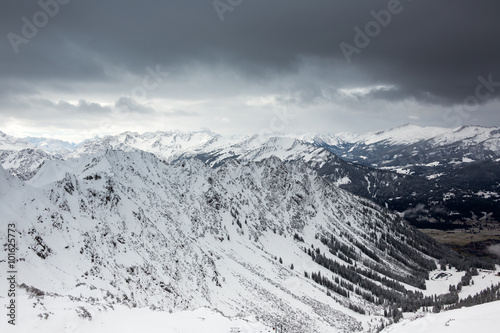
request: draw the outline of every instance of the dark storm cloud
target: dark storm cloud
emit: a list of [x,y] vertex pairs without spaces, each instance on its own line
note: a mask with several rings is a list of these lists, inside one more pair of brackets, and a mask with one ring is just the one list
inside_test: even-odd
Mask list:
[[[384,85],[393,89],[374,90],[363,97],[391,101],[411,99],[427,104],[451,105],[463,103],[465,98],[474,94],[482,79],[491,78],[489,87],[483,87],[481,103],[500,97],[500,19],[500,2],[487,0],[400,0],[341,1],[325,0],[244,0],[231,11],[224,12],[222,22],[212,1],[163,0],[159,1],[103,0],[61,0],[57,13],[38,29],[36,35],[17,45],[18,54],[7,34],[23,36],[23,26],[28,19],[32,24],[42,7],[35,1],[4,0],[0,6],[1,52],[0,70],[1,80],[15,80],[40,84],[49,81],[61,84],[76,82],[118,82],[126,72],[143,77],[145,66],[161,65],[174,79],[181,76],[194,65],[209,68],[219,66],[244,76],[247,80],[266,84],[275,77],[296,74],[305,63],[323,63],[326,72],[338,73],[328,79],[318,74],[318,86],[307,87],[299,82],[291,84],[291,101],[297,104],[314,103],[326,98],[321,86],[330,85],[335,88]],[[397,6],[397,14],[392,14],[387,24],[379,24],[379,31],[371,32],[369,44],[360,46],[354,27],[366,33],[365,28],[376,21],[374,14],[392,7]],[[340,46],[342,42],[357,48],[357,52],[351,54],[349,64]],[[42,3],[58,3],[53,0],[42,0]],[[137,111],[154,111],[146,108]]]

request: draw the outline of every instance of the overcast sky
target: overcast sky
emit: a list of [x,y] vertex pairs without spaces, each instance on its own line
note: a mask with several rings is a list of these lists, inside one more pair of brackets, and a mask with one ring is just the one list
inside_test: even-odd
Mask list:
[[491,0],[219,0],[163,0],[159,1],[105,0],[1,0],[0,8],[0,130],[12,135],[50,136],[75,141],[88,137],[125,131],[188,130],[207,128],[222,134],[273,132],[368,132],[410,123],[422,126],[454,127],[471,124],[500,126],[500,2]]

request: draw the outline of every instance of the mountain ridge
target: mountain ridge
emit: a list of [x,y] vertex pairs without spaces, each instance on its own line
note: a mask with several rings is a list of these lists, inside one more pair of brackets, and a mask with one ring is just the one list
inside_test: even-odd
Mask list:
[[[8,220],[17,221],[18,269],[26,273],[20,282],[51,295],[71,296],[98,306],[108,306],[119,303],[131,306],[182,310],[208,306],[219,310],[227,316],[236,316],[239,312],[252,313],[268,323],[286,318],[293,312],[296,321],[291,331],[301,332],[313,322],[316,328],[325,330],[356,331],[368,329],[367,317],[347,308],[361,309],[363,298],[354,292],[348,297],[343,296],[345,287],[330,285],[334,297],[326,295],[322,284],[304,276],[319,272],[325,276],[350,276],[356,267],[350,258],[357,258],[356,270],[381,270],[371,275],[362,289],[368,298],[372,291],[366,288],[376,286],[374,278],[387,284],[394,279],[408,279],[411,275],[425,280],[423,265],[434,261],[421,251],[432,246],[403,245],[415,256],[403,260],[398,249],[390,255],[377,248],[377,233],[400,243],[410,239],[433,243],[404,224],[397,216],[330,184],[302,162],[284,162],[274,156],[258,162],[234,161],[213,169],[195,158],[166,164],[151,153],[108,151],[103,155],[64,161],[50,161],[44,164],[33,179],[25,183],[8,176],[14,183],[2,197],[2,201],[14,208],[3,212]],[[383,308],[376,302],[381,293],[363,307],[383,319]],[[334,273],[323,266],[322,257],[337,262],[341,271]],[[392,268],[390,275],[379,266],[379,260]],[[383,285],[377,292],[398,293]],[[329,253],[334,246],[339,246],[343,254]],[[305,250],[312,245],[316,252],[313,257]],[[269,312],[269,307],[277,301],[280,308]],[[329,317],[322,316],[328,308]],[[330,238],[337,243],[328,243]]]
[[465,126],[453,129],[423,127],[407,124],[396,128],[360,136],[353,143],[331,135],[264,135],[223,137],[206,129],[194,132],[168,131],[149,132],[142,134],[130,132],[88,140],[77,146],[75,150],[62,156],[47,153],[39,149],[0,150],[0,163],[11,173],[23,180],[29,180],[46,160],[75,158],[92,155],[99,155],[108,150],[137,151],[147,151],[168,162],[196,157],[214,168],[233,159],[248,161],[258,161],[274,155],[286,161],[302,160],[334,184],[399,212],[415,224],[440,223],[477,224],[485,216],[492,215],[494,221],[500,221],[500,210],[496,209],[500,196],[500,129],[495,127]]

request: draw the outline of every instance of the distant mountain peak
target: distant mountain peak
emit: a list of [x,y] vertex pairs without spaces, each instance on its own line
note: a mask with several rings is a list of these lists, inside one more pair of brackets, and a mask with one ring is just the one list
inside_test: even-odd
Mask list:
[[400,126],[362,136],[362,141],[366,144],[371,144],[383,141],[386,141],[392,144],[411,144],[420,141],[424,141],[445,133],[451,131],[450,129],[438,127],[422,127],[408,123]]

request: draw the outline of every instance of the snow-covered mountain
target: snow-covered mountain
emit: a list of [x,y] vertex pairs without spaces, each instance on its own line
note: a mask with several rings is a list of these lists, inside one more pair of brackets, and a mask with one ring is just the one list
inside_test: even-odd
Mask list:
[[31,178],[43,163],[45,160],[53,159],[53,156],[41,150],[37,149],[35,145],[30,143],[25,140],[16,138],[8,135],[0,131],[0,165],[7,170],[13,175],[23,180],[26,180]]
[[78,145],[58,140],[43,138],[31,138],[17,139],[0,132],[0,150],[20,150],[28,148],[37,148],[49,153],[72,158],[94,154],[110,149],[129,151],[137,150],[148,151],[165,160],[169,161],[188,156],[219,153],[219,160],[233,156],[255,157],[255,152],[268,146],[278,154],[282,151],[292,149],[295,141],[310,145],[323,147],[349,161],[372,166],[396,169],[405,166],[422,166],[433,162],[459,164],[473,161],[496,160],[500,157],[500,128],[492,127],[468,126],[452,129],[433,127],[421,127],[408,124],[396,128],[363,135],[347,133],[320,135],[311,134],[305,135],[264,135],[223,137],[206,129],[200,131],[190,132],[173,131],[144,133],[126,132],[118,135],[92,138]]
[[[127,132],[118,135],[91,139],[77,146],[75,150],[62,156],[38,151],[0,150],[0,163],[10,172],[23,180],[31,178],[43,161],[56,157],[73,158],[103,154],[108,150],[135,151],[147,151],[168,162],[195,157],[214,167],[233,159],[244,161],[258,161],[274,156],[286,161],[303,161],[333,183],[347,190],[398,211],[414,223],[441,222],[461,222],[476,221],[485,216],[500,221],[500,129],[475,126],[462,127],[454,129],[405,125],[393,129],[364,135],[357,135],[345,133],[334,135],[263,135],[223,137],[208,130],[187,133],[177,131],[146,133],[142,134]],[[15,137],[4,141],[6,147],[15,145]]]
[[242,137],[225,138],[208,130],[193,132],[186,132],[174,131],[164,132],[160,131],[141,134],[133,132],[127,132],[113,136],[99,137],[86,141],[78,146],[76,150],[66,157],[73,158],[98,154],[110,149],[114,150],[129,151],[146,151],[154,154],[160,158],[169,161],[175,160],[181,156],[188,156],[220,149],[245,139]]
[[486,161],[497,161],[500,157],[500,128],[495,127],[467,126],[451,129],[432,127],[420,127],[408,124],[392,129],[360,136],[346,135],[340,135],[342,142],[326,140],[323,145],[346,160],[376,167],[382,167],[393,170],[398,170],[402,168],[409,168],[411,172],[416,167],[432,167],[436,164],[456,164]]
[[[149,153],[108,151],[100,156],[88,156],[77,159],[47,161],[29,182],[23,183],[0,168],[1,210],[4,220],[16,224],[19,282],[28,294],[42,294],[74,303],[75,309],[85,315],[81,303],[103,310],[115,304],[177,311],[205,307],[215,309],[228,317],[252,315],[268,326],[277,321],[286,323],[289,332],[304,332],[307,328],[325,332],[375,331],[384,319],[384,304],[411,304],[425,301],[419,294],[407,293],[424,287],[429,270],[435,268],[435,256],[450,256],[449,252],[408,225],[395,215],[332,185],[301,162],[284,162],[274,157],[255,162],[230,161],[213,169],[196,159],[187,159],[168,164]],[[40,306],[41,316],[57,310]],[[3,232],[0,242],[7,243]]]
[[73,151],[77,146],[76,144],[57,139],[37,137],[33,137],[17,138],[6,134],[0,131],[0,151],[18,151],[26,149],[39,149],[49,154],[57,155],[62,156],[67,154]]
[[34,148],[34,145],[29,144],[27,141],[8,135],[0,131],[0,150],[5,151],[13,151],[20,150],[28,148]]
[[20,139],[0,132],[0,165],[7,170],[13,175],[23,180],[27,180],[31,178],[45,161],[57,158],[61,158],[74,150],[76,145],[64,141],[45,138],[35,138],[29,137]]
[[500,157],[500,129],[475,126],[470,126],[451,129],[432,127],[420,127],[412,125],[405,125],[393,129],[364,135],[356,135],[345,133],[334,135],[263,135],[223,137],[208,130],[193,132],[159,132],[142,134],[127,132],[119,135],[93,139],[84,143],[68,156],[75,157],[94,154],[108,149],[128,151],[139,150],[150,152],[167,161],[171,161],[183,157],[201,155],[206,157],[212,164],[216,164],[228,158],[236,158],[248,160],[257,160],[267,157],[271,154],[289,159],[296,159],[300,153],[305,161],[310,153],[310,147],[322,147],[348,161],[374,167],[398,171],[408,168],[408,172],[415,172],[414,168],[425,167],[432,172],[432,167],[437,164],[454,166],[464,163],[487,161],[497,161]]
[[305,160],[315,159],[319,162],[318,158],[323,158],[325,149],[320,149],[312,144],[314,138],[296,135],[281,135],[277,136],[269,135],[238,136],[224,137],[207,130],[193,132],[182,132],[178,131],[146,133],[142,134],[127,132],[114,136],[110,136],[89,140],[79,146],[73,153],[66,155],[67,158],[75,158],[103,153],[107,150],[136,151],[147,151],[168,162],[174,161],[184,158],[196,157],[203,160],[210,166],[216,166],[229,159],[236,159],[248,161],[258,161],[273,156],[286,160],[304,160],[303,154],[310,155]]
[[[401,126],[381,131],[369,133],[363,135],[348,133],[340,133],[336,136],[342,140],[342,141],[357,144],[362,143],[366,145],[383,142],[393,144],[391,145],[408,144],[415,143],[421,141],[430,139],[450,132],[449,129],[437,127],[421,127],[409,124],[406,124]],[[330,141],[329,144],[334,145],[335,143]]]
[[74,151],[77,145],[66,141],[56,139],[37,137],[26,137],[22,139],[34,145],[35,147],[44,151],[51,154],[62,156],[66,155],[71,152]]
[[[466,126],[454,129],[432,128],[423,128],[411,125],[405,125],[397,128],[361,136],[345,135],[342,144],[324,142],[319,145],[348,161],[379,170],[376,172],[381,178],[377,177],[364,184],[355,184],[342,186],[355,193],[371,199],[380,204],[386,204],[391,208],[405,213],[405,217],[422,226],[429,222],[478,222],[480,218],[500,222],[500,128],[475,126]],[[380,170],[392,171],[398,174],[389,177]],[[362,185],[373,186],[369,192]],[[374,174],[369,168],[366,174]]]
[[[248,325],[247,331],[269,329],[280,322],[290,332],[313,330],[324,332],[373,332],[401,317],[402,312],[456,303],[461,297],[447,285],[431,292],[445,294],[437,299],[424,290],[429,286],[429,273],[439,261],[467,271],[473,266],[492,268],[491,262],[472,263],[409,226],[399,215],[339,188],[350,186],[353,193],[368,182],[366,197],[374,198],[384,193],[381,189],[417,177],[346,162],[331,152],[324,142],[334,140],[317,136],[243,137],[224,138],[208,131],[191,133],[163,132],[141,134],[131,133],[87,141],[63,158],[54,155],[36,156],[44,152],[30,148],[12,149],[26,144],[8,136],[2,137],[11,157],[17,151],[27,166],[39,164],[25,180],[11,168],[8,173],[0,166],[0,211],[3,220],[16,226],[18,284],[21,299],[33,303],[28,312],[41,318],[56,317],[56,326],[62,313],[75,313],[81,318],[90,319],[119,306],[177,312],[205,308],[229,326],[231,322]],[[0,243],[7,244],[6,233],[0,233]],[[6,283],[5,272],[0,272],[0,282]]]
[[45,151],[29,148],[20,150],[4,151],[0,151],[0,164],[12,174],[22,180],[27,180],[31,178],[45,161],[55,158],[53,156],[44,152]]

